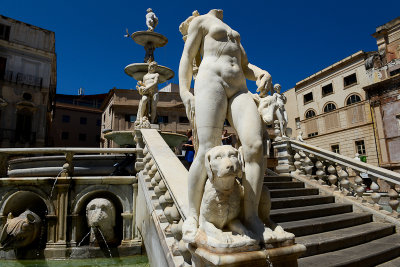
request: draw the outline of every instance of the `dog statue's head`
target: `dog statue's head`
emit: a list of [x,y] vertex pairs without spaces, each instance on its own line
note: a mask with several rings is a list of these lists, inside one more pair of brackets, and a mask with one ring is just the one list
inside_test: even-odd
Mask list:
[[211,149],[206,153],[205,158],[205,163],[208,177],[210,181],[215,187],[217,190],[221,190],[225,191],[231,189],[235,181],[235,177],[242,178],[244,167],[244,162],[241,153],[236,149],[229,145],[224,145],[222,146],[217,146]]

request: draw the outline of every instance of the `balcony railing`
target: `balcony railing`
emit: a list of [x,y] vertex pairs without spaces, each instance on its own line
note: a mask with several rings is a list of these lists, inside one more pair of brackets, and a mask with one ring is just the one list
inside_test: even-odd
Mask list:
[[42,78],[37,76],[22,73],[18,73],[11,71],[5,71],[4,75],[1,77],[0,78],[6,81],[15,83],[28,85],[40,87],[42,86]]

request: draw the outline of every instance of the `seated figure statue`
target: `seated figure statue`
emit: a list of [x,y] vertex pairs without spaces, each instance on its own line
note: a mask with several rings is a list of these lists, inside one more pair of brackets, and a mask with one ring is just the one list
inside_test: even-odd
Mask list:
[[86,209],[86,214],[88,226],[91,228],[90,241],[91,244],[96,244],[104,242],[111,243],[115,243],[116,241],[114,230],[115,225],[116,221],[115,207],[109,200],[102,198],[95,198],[88,203]]
[[150,128],[150,123],[154,123],[156,116],[156,109],[158,101],[158,88],[159,74],[155,72],[158,63],[154,61],[148,64],[148,73],[143,76],[143,81],[138,81],[136,88],[142,97],[140,101],[137,114],[137,118],[135,122],[135,126],[138,126],[142,128]]

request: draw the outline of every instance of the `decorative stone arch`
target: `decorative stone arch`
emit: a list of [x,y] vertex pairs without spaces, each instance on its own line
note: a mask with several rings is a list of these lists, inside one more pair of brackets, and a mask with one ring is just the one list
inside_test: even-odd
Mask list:
[[[350,94],[346,97],[344,102],[344,106],[348,106],[358,102],[364,101],[363,100],[362,96],[358,93],[352,93]],[[359,97],[360,100],[356,102],[349,104],[347,104],[347,101],[353,96]]]
[[47,215],[56,215],[55,207],[51,201],[46,193],[38,187],[34,186],[20,186],[17,188],[13,188],[8,191],[2,198],[0,202],[0,216],[7,216],[9,211],[9,207],[13,200],[24,199],[24,196],[35,196],[42,201],[46,207],[47,211]]
[[[325,103],[322,110],[322,113],[327,113],[334,110],[338,108],[338,106],[335,102],[331,101],[330,101],[326,103]],[[326,109],[328,105],[334,105],[335,107],[336,108],[329,111],[325,111],[325,109]]]
[[[309,108],[309,110],[308,108],[304,114],[304,118],[306,119],[311,118],[317,116],[317,112],[312,108]],[[307,116],[308,113],[310,113],[313,112],[314,114],[314,116],[308,117]]]
[[101,185],[92,185],[87,187],[77,194],[71,205],[71,215],[72,221],[71,238],[70,238],[72,247],[73,246],[79,243],[85,235],[88,229],[86,218],[86,206],[89,202],[91,200],[95,198],[105,198],[110,200],[114,205],[116,209],[116,231],[120,230],[121,232],[116,233],[121,240],[128,240],[132,239],[132,218],[133,220],[132,202],[133,194],[130,194],[119,186]]

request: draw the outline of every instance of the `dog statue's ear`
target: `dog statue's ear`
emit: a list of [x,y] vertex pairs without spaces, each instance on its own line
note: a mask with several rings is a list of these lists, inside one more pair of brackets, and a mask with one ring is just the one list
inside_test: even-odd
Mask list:
[[205,165],[207,173],[208,178],[209,178],[211,183],[212,183],[214,178],[213,176],[213,172],[210,164],[210,159],[211,161],[210,157],[211,157],[209,150],[205,155]]
[[243,178],[243,175],[245,171],[245,164],[243,150],[241,145],[238,150],[238,159],[241,166],[241,170],[239,171],[238,178]]

